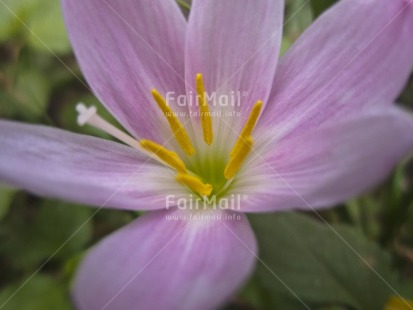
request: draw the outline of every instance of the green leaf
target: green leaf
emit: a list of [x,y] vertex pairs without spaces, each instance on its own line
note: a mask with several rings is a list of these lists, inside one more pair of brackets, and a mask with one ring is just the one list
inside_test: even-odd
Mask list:
[[2,252],[11,260],[15,268],[26,270],[30,270],[51,257],[53,261],[69,257],[83,250],[91,238],[92,232],[92,224],[90,220],[91,209],[63,202],[59,202],[51,200],[46,200],[38,209],[33,206],[21,207],[29,202],[24,201],[17,201],[16,208],[12,208],[11,212],[11,218],[7,222],[3,228],[5,232],[4,240],[1,245]]
[[285,18],[282,52],[283,53],[285,52],[285,48],[292,44],[311,23],[313,19],[312,10],[310,4],[307,0],[291,0],[286,3]]
[[39,116],[43,115],[47,106],[48,100],[49,95],[51,90],[51,84],[44,74],[34,68],[27,68],[24,70],[20,70],[19,75],[18,73],[15,89],[14,88],[15,95],[21,103],[21,109],[23,110],[27,109],[29,113]]
[[321,14],[332,5],[338,1],[336,0],[311,0],[311,5],[313,12],[314,18],[318,17]]
[[42,5],[31,15],[29,23],[30,27],[30,30],[28,34],[28,43],[35,48],[49,53],[50,51],[61,54],[68,53],[70,50],[70,46],[63,20],[61,9],[60,1],[56,0],[43,0]]
[[287,37],[283,37],[281,43],[280,55],[284,55],[287,50],[289,49],[293,42]]
[[3,310],[45,310],[49,309],[70,310],[71,308],[67,292],[63,285],[51,277],[38,274],[25,283],[24,282],[8,286],[0,292],[0,308]]
[[[257,275],[265,289],[271,292],[272,302],[276,308],[287,309],[303,309],[304,307],[291,292],[295,293],[301,300],[313,309],[330,306],[349,306],[355,309],[381,309],[389,296],[394,293],[386,283],[398,290],[397,276],[392,272],[390,257],[377,246],[366,240],[359,231],[344,225],[332,225],[333,230],[327,226],[305,215],[294,213],[279,213],[271,215],[260,215],[250,216],[252,225],[257,235],[260,251],[260,257],[267,267],[259,263],[257,269]],[[365,264],[366,261],[380,276],[380,277]],[[355,254],[353,250],[359,254],[362,259]],[[345,242],[339,238],[337,234],[343,238]],[[290,303],[288,307],[284,305]]]
[[267,296],[263,289],[259,280],[255,277],[251,277],[244,285],[240,291],[238,295],[239,295],[239,299],[244,301],[253,308],[267,310],[266,305]]
[[92,210],[82,206],[78,206],[65,202],[47,200],[40,208],[37,216],[37,220],[34,227],[39,237],[38,245],[43,247],[48,253],[60,248],[56,256],[63,258],[74,254],[83,249],[90,239],[92,234],[92,225],[90,217]]
[[13,188],[7,187],[0,185],[0,220],[2,220],[6,215],[9,209],[10,205],[15,193],[17,192],[17,190]]
[[0,42],[8,39],[12,37],[17,35],[24,27],[23,23],[27,23],[27,18],[36,8],[40,0],[29,1],[27,0],[2,0],[0,3]]
[[176,1],[181,8],[187,11],[190,11],[191,7],[191,1],[189,0],[176,0]]
[[48,53],[52,52],[62,54],[70,51],[70,46],[64,24],[61,11],[60,1],[56,0],[4,0],[0,2],[0,42],[23,34],[29,45],[37,49]]

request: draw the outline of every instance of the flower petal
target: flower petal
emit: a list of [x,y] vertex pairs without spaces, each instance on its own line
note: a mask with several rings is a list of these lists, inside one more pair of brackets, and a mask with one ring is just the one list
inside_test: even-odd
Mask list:
[[125,209],[160,209],[165,207],[165,196],[169,193],[178,194],[183,188],[174,179],[174,173],[168,169],[150,161],[133,148],[101,139],[67,132],[60,130],[42,126],[25,125],[7,121],[0,121],[0,181],[9,183],[23,188],[40,195],[50,196],[105,207],[111,207]]
[[274,82],[274,86],[267,106],[259,125],[263,127],[278,126],[279,136],[295,130],[302,133],[327,121],[333,121],[351,114],[357,113],[363,107],[377,104],[394,102],[406,82],[413,63],[413,2],[404,0],[347,0],[340,1],[318,19],[297,41],[281,60]]
[[[194,0],[190,14],[186,42],[186,78],[188,85],[187,90],[189,94],[195,90],[194,82],[197,73],[203,73],[206,93],[211,96],[215,95],[210,102],[215,111],[223,110],[225,114],[231,111],[239,111],[241,116],[234,114],[224,121],[230,123],[235,122],[237,131],[247,117],[253,104],[258,100],[266,102],[271,88],[279,53],[282,31],[284,0],[263,0],[259,1],[239,0]],[[222,136],[222,131],[218,128],[219,124],[214,124],[215,132]],[[197,104],[192,104],[190,108],[197,112]],[[228,126],[223,125],[223,130]]]
[[[214,309],[230,297],[251,272],[255,262],[256,240],[245,216],[238,213],[211,211],[191,215],[199,216],[198,220],[190,217],[190,213],[176,209],[172,211],[157,211],[146,214],[122,229],[109,236],[92,249],[81,265],[74,283],[74,298],[78,309],[97,310],[106,309],[126,310],[133,309],[189,309]],[[216,217],[208,220],[208,216]]]
[[175,96],[185,94],[184,74],[184,44],[186,28],[186,22],[179,8],[174,0],[117,0],[113,1],[103,0],[63,0],[63,10],[70,39],[78,61],[85,76],[93,91],[98,97],[130,133],[141,138],[147,138],[159,141],[159,133],[171,135],[166,122],[162,116],[151,95],[151,89],[156,87],[163,96],[168,92],[175,92]]
[[[265,155],[256,154],[254,161],[259,162],[254,168],[250,168],[242,178],[246,181],[237,185],[237,189],[244,194],[251,193],[247,201],[241,207],[241,211],[247,211],[256,212],[299,208],[303,209],[325,207],[341,202],[364,191],[383,179],[391,170],[397,162],[403,158],[413,147],[413,116],[398,108],[384,106],[378,110],[367,112],[357,117],[332,125],[323,126],[306,134],[287,139],[283,139],[273,144],[272,151]],[[257,179],[256,175],[262,175],[261,180]],[[257,185],[252,187],[254,180]]]

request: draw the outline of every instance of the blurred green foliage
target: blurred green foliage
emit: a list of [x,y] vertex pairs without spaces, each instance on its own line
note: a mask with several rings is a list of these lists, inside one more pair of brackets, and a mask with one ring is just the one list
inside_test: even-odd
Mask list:
[[[313,308],[319,308],[344,305],[357,309],[380,309],[393,292],[392,288],[400,292],[400,287],[395,271],[391,266],[390,255],[371,242],[358,230],[344,224],[325,224],[316,216],[312,218],[301,214],[285,213],[286,214],[256,215],[250,217],[254,230],[258,235],[261,254],[261,258],[266,264],[259,264],[256,277],[265,291],[276,293],[267,295],[274,309],[300,309],[304,307],[292,292],[301,298],[303,302]],[[280,281],[274,281],[274,273]]]
[[0,294],[0,305],[5,304],[4,309],[22,309],[39,310],[50,309],[68,310],[73,309],[68,301],[65,285],[54,278],[47,275],[39,274],[27,279],[29,281],[10,285],[4,288]]
[[[406,297],[413,298],[413,194],[412,190],[413,165],[405,162],[379,189],[333,209],[314,214],[292,213],[288,214],[256,215],[250,217],[260,245],[260,260],[255,273],[236,298],[228,305],[228,309],[303,309],[300,299],[315,309],[380,309],[393,292],[386,283]],[[95,214],[91,208],[59,201],[36,197],[25,192],[0,186],[0,309],[14,310],[71,309],[69,292],[72,276],[85,251],[104,236],[132,220],[136,215],[129,212],[101,210]],[[0,117],[20,121],[49,125],[75,131],[110,138],[91,128],[77,126],[74,106],[79,101],[96,104],[105,118],[114,121],[87,88],[72,54],[64,27],[59,0],[0,0]],[[282,47],[284,52],[316,17],[335,1],[329,0],[288,0],[286,7],[286,24]],[[399,99],[402,104],[413,107],[412,79]],[[190,1],[181,0],[183,13],[188,13]],[[370,267],[379,273],[379,277]]]
[[40,0],[2,0],[0,14],[0,41],[6,41],[11,38],[20,38],[24,40],[27,45],[37,50],[46,52],[62,54],[70,52],[70,45],[66,33],[62,17],[60,5],[60,1]]

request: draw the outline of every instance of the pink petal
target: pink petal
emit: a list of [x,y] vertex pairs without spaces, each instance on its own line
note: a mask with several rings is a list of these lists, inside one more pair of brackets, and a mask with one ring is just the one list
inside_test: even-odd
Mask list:
[[[230,123],[234,121],[239,126],[247,117],[251,107],[257,100],[267,100],[271,87],[277,62],[282,34],[284,0],[264,0],[260,1],[238,0],[194,0],[190,14],[186,45],[186,79],[188,83],[187,91],[194,91],[195,74],[203,73],[206,92],[210,95],[216,93],[217,100],[210,102],[210,106],[216,104],[215,110],[232,111],[230,110],[240,111],[243,115],[230,117],[225,121]],[[225,101],[220,104],[219,98],[235,99],[235,103],[225,107]],[[190,107],[196,112],[198,107],[194,104]],[[242,102],[238,102],[238,92]],[[230,93],[234,91],[234,97]]]
[[75,134],[47,127],[27,125],[6,121],[0,121],[0,182],[6,182],[40,195],[56,197],[64,199],[98,206],[137,210],[161,209],[165,207],[165,196],[168,192],[176,194],[182,186],[174,182],[164,180],[174,180],[174,173],[168,169],[148,161],[146,157],[130,147],[93,137]]
[[[324,126],[305,134],[276,142],[268,155],[264,155],[259,151],[253,160],[257,162],[257,166],[251,169],[244,177],[244,184],[239,184],[238,190],[242,193],[253,192],[240,210],[255,212],[290,209],[296,208],[307,209],[331,206],[363,192],[382,180],[391,170],[413,147],[413,116],[395,107],[386,107],[379,110],[371,111],[341,122]],[[256,175],[262,176],[256,187],[247,186]]]
[[175,0],[63,0],[63,10],[70,39],[78,61],[87,80],[95,94],[117,118],[128,131],[136,136],[160,141],[160,133],[169,137],[171,133],[168,128],[166,121],[158,109],[151,95],[151,89],[156,87],[163,96],[168,92],[173,92],[177,95],[185,94],[184,73],[184,44],[186,28],[186,22]]
[[340,1],[318,19],[298,40],[282,59],[278,68],[269,103],[260,122],[261,127],[278,126],[280,136],[294,129],[300,133],[328,121],[333,121],[347,115],[358,113],[361,108],[386,102],[393,102],[407,81],[413,61],[413,2],[402,0],[377,0],[373,1],[347,0]]
[[[171,310],[214,309],[228,299],[246,278],[254,266],[256,249],[256,241],[245,215],[228,212],[208,211],[201,213],[193,213],[192,216],[200,216],[201,220],[189,219],[190,213],[176,209],[172,211],[157,211],[146,214],[122,229],[109,236],[92,249],[81,265],[74,283],[74,299],[79,310],[95,310],[166,309]],[[206,216],[214,216],[217,218],[208,220]],[[232,220],[224,217],[235,216]]]

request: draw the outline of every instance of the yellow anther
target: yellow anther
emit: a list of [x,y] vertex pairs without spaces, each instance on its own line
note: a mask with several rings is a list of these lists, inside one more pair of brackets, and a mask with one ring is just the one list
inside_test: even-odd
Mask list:
[[236,151],[237,152],[241,145],[243,140],[244,140],[248,137],[251,136],[253,130],[256,124],[262,108],[263,104],[264,103],[260,100],[254,104],[254,105],[251,110],[250,114],[237,140],[230,154],[231,157],[235,155]]
[[213,139],[212,122],[211,113],[210,113],[203,81],[202,74],[198,73],[196,76],[196,89],[199,107],[200,112],[200,116],[203,133],[204,141],[209,145],[211,144]]
[[199,178],[186,174],[179,173],[176,178],[178,181],[187,186],[192,190],[200,194],[201,195],[209,196],[211,193],[213,189],[212,185],[203,183]]
[[153,89],[151,93],[154,99],[163,113],[167,119],[171,129],[177,141],[186,154],[190,156],[194,154],[195,150],[193,146],[185,129],[178,119],[174,114],[172,110],[166,102],[164,98],[160,95],[156,89]]
[[253,140],[251,136],[249,136],[242,140],[241,140],[240,144],[236,152],[230,157],[230,161],[229,162],[225,168],[224,173],[225,178],[229,180],[229,179],[233,178],[240,168],[247,156],[250,152],[252,148],[253,144]]
[[164,162],[175,169],[180,173],[186,173],[186,167],[184,163],[175,152],[171,151],[160,145],[150,140],[149,140],[144,139],[140,140],[140,145],[146,150],[154,154],[155,155]]

